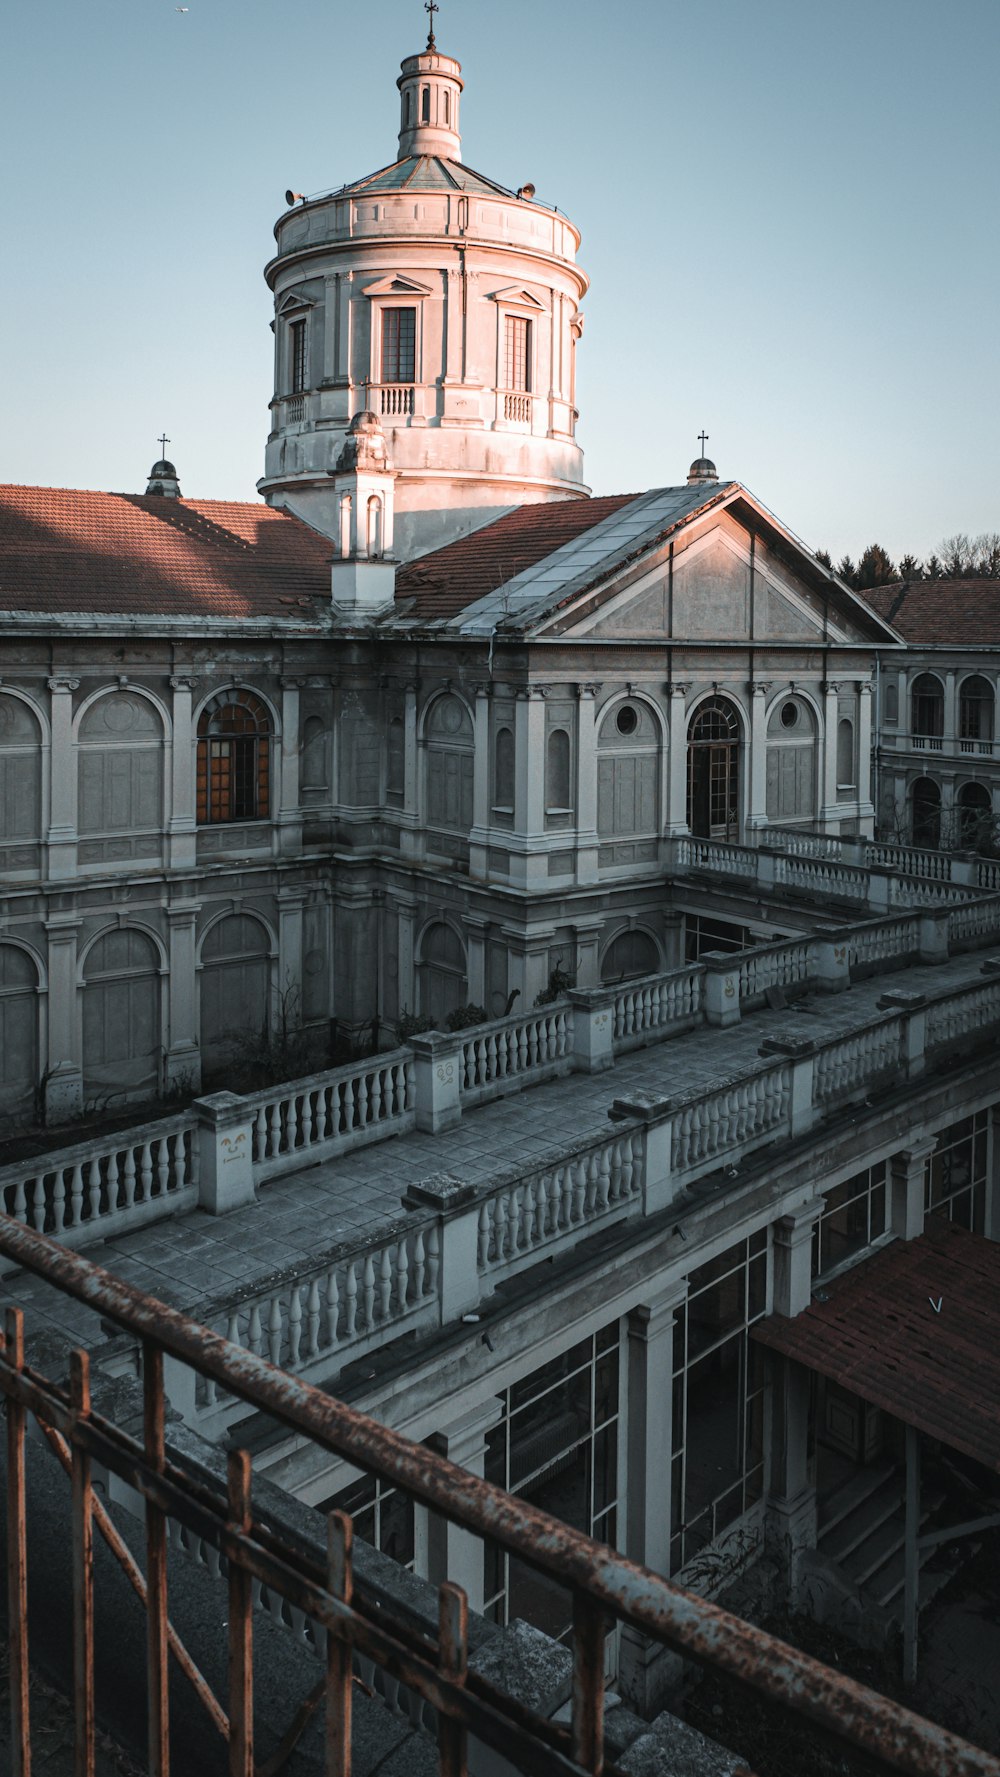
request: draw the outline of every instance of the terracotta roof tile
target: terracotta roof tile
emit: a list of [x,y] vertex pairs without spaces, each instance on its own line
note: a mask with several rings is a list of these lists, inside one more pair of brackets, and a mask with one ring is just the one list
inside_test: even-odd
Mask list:
[[298,519],[260,503],[185,500],[90,491],[0,486],[0,624],[4,612],[188,615],[236,619],[278,617],[329,607],[331,545]]
[[424,621],[446,620],[616,512],[637,496],[627,494],[520,506],[495,522],[401,568],[396,577],[396,603],[404,603],[408,613]]
[[976,578],[898,583],[865,591],[861,596],[911,644],[966,646],[988,646],[1000,644],[1000,581]]

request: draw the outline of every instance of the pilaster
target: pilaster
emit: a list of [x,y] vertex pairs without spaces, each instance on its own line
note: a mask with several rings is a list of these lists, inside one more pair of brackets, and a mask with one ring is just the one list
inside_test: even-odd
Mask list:
[[287,1022],[289,1028],[297,1028],[301,1021],[302,1009],[303,953],[303,918],[308,892],[305,887],[296,885],[280,888],[277,895],[279,926],[278,1014],[279,1028]]
[[198,680],[188,675],[172,675],[169,680],[172,696],[172,752],[171,807],[168,829],[168,848],[169,864],[172,869],[192,868],[196,863],[197,853],[196,775],[197,743],[192,720],[193,692]]
[[874,805],[872,799],[872,699],[873,687],[871,681],[860,681],[858,687],[858,821],[866,823],[865,828],[868,838],[873,833]]
[[926,1166],[936,1147],[936,1138],[929,1137],[892,1156],[890,1167],[890,1216],[892,1231],[898,1238],[906,1240],[918,1238],[924,1231]]
[[50,823],[47,838],[49,879],[63,879],[75,877],[77,869],[77,750],[72,736],[73,694],[80,684],[79,678],[52,676],[47,681],[51,697],[50,713],[51,743],[50,766],[51,776]]
[[81,921],[73,916],[57,916],[46,923],[48,943],[48,1052],[44,1093],[45,1123],[54,1124],[82,1114],[83,1103],[77,976],[77,940]]
[[282,734],[279,804],[277,815],[279,852],[283,855],[296,855],[302,851],[303,814],[300,805],[300,690],[305,681],[298,678],[282,680]]
[[404,686],[404,811],[411,825],[402,827],[400,838],[401,855],[410,858],[422,856],[424,848],[420,821],[417,710],[418,685],[414,681]]
[[598,875],[597,788],[597,756],[596,697],[600,687],[595,683],[582,683],[577,686],[576,772],[577,840],[576,877],[579,884],[596,882]]
[[820,818],[825,829],[839,821],[837,786],[837,732],[839,720],[839,682],[825,681],[822,687],[824,699],[823,769],[823,785]]
[[748,828],[751,834],[766,828],[768,824],[766,791],[767,725],[766,699],[769,686],[767,682],[751,682],[750,794],[748,820]]
[[669,700],[669,737],[668,786],[666,832],[668,836],[689,832],[687,809],[687,733],[686,700],[688,688],[687,683],[669,682],[666,687]]
[[475,686],[474,726],[473,823],[470,839],[469,875],[481,880],[487,879],[490,818],[490,686],[486,682]]
[[544,848],[545,730],[544,689],[533,685],[522,688],[518,693],[515,717],[515,802],[514,835],[519,844],[512,850],[510,867],[512,880],[519,886],[529,887],[547,880],[547,855]]
[[189,1091],[201,1088],[201,1070],[196,993],[196,923],[200,903],[187,901],[167,908],[169,948],[169,1045],[165,1058],[165,1083],[167,1090]]

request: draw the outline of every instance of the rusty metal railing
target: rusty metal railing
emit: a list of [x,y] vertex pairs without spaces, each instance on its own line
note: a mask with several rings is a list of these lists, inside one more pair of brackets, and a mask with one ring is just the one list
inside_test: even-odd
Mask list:
[[[519,1770],[542,1777],[600,1777],[605,1770],[603,1657],[606,1626],[614,1619],[730,1675],[910,1777],[1000,1777],[1000,1760],[802,1653],[413,1443],[6,1217],[0,1217],[0,1252],[118,1325],[142,1344],[144,1406],[143,1438],[136,1440],[92,1410],[87,1353],[73,1352],[69,1392],[26,1365],[20,1312],[9,1309],[0,1361],[0,1390],[6,1399],[9,1639],[14,1777],[31,1777],[28,1683],[25,1429],[29,1411],[56,1440],[71,1473],[74,1679],[78,1772],[93,1772],[94,1721],[93,1530],[101,1515],[91,1487],[91,1464],[98,1462],[142,1495],[145,1512],[149,1767],[152,1777],[169,1775],[168,1654],[178,1646],[168,1619],[166,1523],[173,1518],[216,1547],[229,1563],[229,1714],[212,1698],[202,1697],[228,1744],[230,1777],[262,1777],[281,1762],[254,1763],[252,1583],[256,1580],[300,1609],[325,1632],[326,1768],[331,1777],[351,1777],[352,1653],[365,1657],[428,1703],[436,1713],[441,1777],[465,1777],[470,1734],[499,1751]],[[170,1459],[165,1440],[164,1358],[181,1361],[325,1449],[383,1478],[473,1534],[491,1539],[570,1590],[573,1598],[572,1720],[568,1729],[530,1712],[468,1667],[466,1596],[448,1581],[440,1587],[438,1637],[425,1636],[354,1593],[350,1519],[332,1513],[325,1567],[253,1515],[250,1455],[238,1449],[229,1453],[227,1498]]]

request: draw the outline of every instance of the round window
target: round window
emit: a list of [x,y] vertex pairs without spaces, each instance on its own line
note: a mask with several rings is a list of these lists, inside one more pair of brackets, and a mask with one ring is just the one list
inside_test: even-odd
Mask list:
[[798,706],[793,701],[788,701],[781,707],[780,718],[782,725],[786,728],[792,728],[797,725],[799,718]]
[[618,711],[616,718],[616,725],[619,732],[623,735],[630,735],[636,731],[639,721],[638,712],[634,706],[625,703]]

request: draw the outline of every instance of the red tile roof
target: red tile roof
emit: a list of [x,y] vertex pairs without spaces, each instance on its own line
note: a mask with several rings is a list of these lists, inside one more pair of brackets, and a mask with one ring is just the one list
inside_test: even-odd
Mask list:
[[0,623],[4,611],[206,616],[234,619],[315,615],[317,603],[329,608],[331,544],[294,517],[259,503],[177,500],[164,497],[13,486],[0,488]]
[[417,618],[429,621],[448,619],[608,517],[637,496],[628,494],[595,498],[582,498],[521,506],[483,528],[399,569],[396,578],[396,598]]
[[919,1239],[894,1241],[822,1287],[808,1308],[793,1319],[774,1314],[751,1329],[752,1338],[837,1382],[865,1400],[1000,1473],[1000,1244],[933,1218]]
[[911,644],[967,646],[1000,645],[1000,581],[977,578],[899,583],[865,591],[860,595]]

